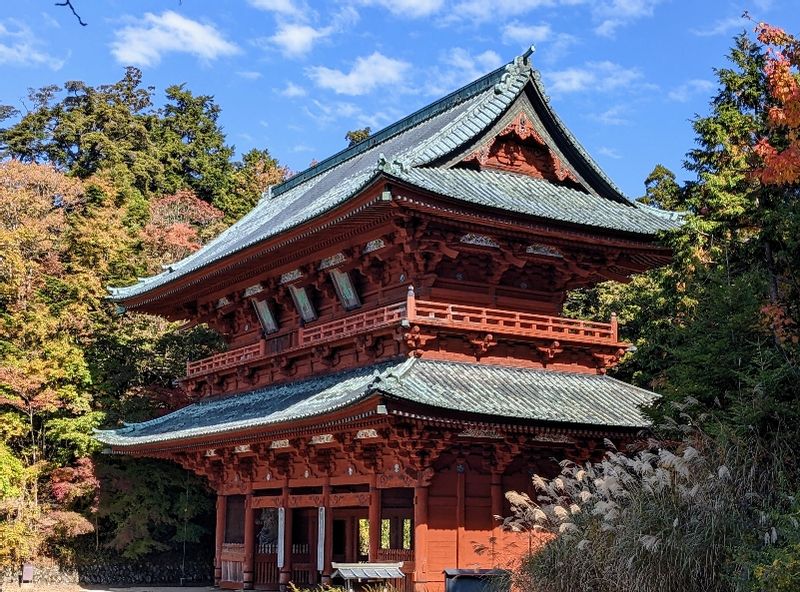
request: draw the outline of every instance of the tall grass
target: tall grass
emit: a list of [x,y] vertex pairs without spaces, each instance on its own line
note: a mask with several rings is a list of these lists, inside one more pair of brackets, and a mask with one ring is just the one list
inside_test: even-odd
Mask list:
[[565,461],[558,476],[549,480],[534,476],[536,499],[515,491],[507,494],[514,514],[505,520],[506,528],[541,530],[555,535],[542,551],[525,559],[514,583],[524,592],[713,592],[753,589],[747,561],[740,561],[741,549],[762,549],[776,544],[783,535],[769,510],[774,507],[774,485],[781,467],[762,466],[762,460],[780,456],[757,449],[758,444],[737,443],[724,446],[698,432],[671,446],[651,439],[633,455],[610,449],[602,462],[579,465]]

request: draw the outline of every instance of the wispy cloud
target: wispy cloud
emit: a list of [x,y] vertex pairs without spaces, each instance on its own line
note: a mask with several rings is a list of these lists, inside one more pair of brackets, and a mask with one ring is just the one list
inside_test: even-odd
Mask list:
[[248,0],[248,3],[255,8],[288,17],[304,19],[308,12],[308,10],[305,4],[291,0]]
[[708,93],[715,88],[714,83],[708,80],[700,79],[692,79],[668,92],[667,96],[669,100],[683,103],[687,102],[694,96],[698,94]]
[[532,24],[524,24],[517,21],[506,24],[502,31],[502,38],[506,43],[510,42],[518,44],[525,44],[540,43],[548,40],[552,38],[553,34],[552,28],[548,23]]
[[261,78],[262,74],[257,71],[237,71],[236,73],[238,76],[247,80],[257,80]]
[[282,96],[290,98],[295,98],[304,96],[308,95],[306,89],[290,81],[286,85],[280,92]]
[[65,59],[57,57],[41,49],[44,44],[42,40],[36,37],[31,29],[22,22],[11,19],[0,23],[0,65],[4,65],[20,67],[31,67],[44,66],[53,70],[58,70],[64,65]]
[[[367,113],[359,105],[346,101],[324,101],[314,100],[304,109],[307,116],[321,126],[329,126],[334,124],[342,129],[342,136],[344,140],[344,134],[347,126],[358,127],[370,127],[374,130],[380,129],[389,123],[398,119],[402,115],[391,109],[378,111],[373,113]],[[352,122],[346,124],[343,128],[343,121]]]
[[333,31],[332,27],[315,28],[306,24],[290,23],[282,23],[278,28],[275,34],[268,38],[269,42],[281,50],[284,55],[288,57],[300,57],[309,53],[317,41],[329,36]]
[[592,118],[602,124],[612,126],[627,125],[631,123],[625,116],[627,112],[627,108],[623,105],[615,105],[600,113],[593,115]]
[[503,60],[494,50],[488,50],[474,55],[466,49],[459,47],[455,47],[446,52],[441,59],[441,65],[432,68],[428,76],[429,81],[425,88],[429,95],[442,95],[459,87],[502,65]]
[[157,65],[165,54],[174,53],[183,53],[192,55],[204,61],[209,62],[223,56],[233,55],[240,52],[238,46],[227,40],[213,25],[200,23],[172,11],[166,11],[161,14],[145,13],[141,23],[130,25],[115,31],[115,40],[111,43],[112,53],[118,62],[128,65],[151,66]]
[[641,81],[642,73],[636,68],[626,68],[618,64],[608,61],[588,62],[582,67],[575,67],[546,73],[547,89],[554,93],[575,93],[589,90],[605,92],[628,88]]
[[732,17],[734,16],[719,20],[706,27],[698,29],[691,29],[692,33],[697,36],[703,37],[720,36],[727,35],[737,30],[742,30],[746,28],[748,23],[741,17]]
[[601,146],[597,151],[598,154],[613,159],[621,159],[622,156],[616,149],[605,146]]
[[315,66],[307,69],[308,76],[320,87],[331,90],[338,94],[357,96],[367,94],[381,86],[401,84],[410,66],[409,62],[388,57],[377,51],[368,56],[357,58],[349,72],[322,66]]
[[576,37],[570,34],[554,31],[549,23],[543,22],[536,24],[529,24],[515,20],[505,25],[501,31],[501,37],[504,43],[517,46],[519,49],[532,44],[536,45],[537,53],[534,59],[543,63],[559,63],[568,52],[570,47],[578,41]]
[[407,18],[419,18],[429,16],[440,11],[444,4],[444,0],[359,0],[362,5],[376,5],[384,8],[396,16]]
[[352,5],[346,5],[332,15],[330,22],[325,26],[313,26],[307,22],[306,18],[311,12],[307,10],[302,12],[303,18],[296,17],[290,12],[277,12],[277,30],[272,36],[258,38],[252,41],[257,47],[278,49],[287,58],[301,58],[310,53],[318,42],[334,34],[351,28],[359,19],[358,13]]
[[469,20],[477,22],[483,22],[514,17],[522,15],[539,8],[555,6],[560,3],[556,0],[496,0],[492,1],[482,0],[462,0],[453,7],[448,16],[448,20]]
[[618,29],[642,18],[653,16],[654,10],[663,0],[598,0],[592,3],[592,14],[595,21],[599,23],[595,28],[595,34],[606,37],[613,37]]

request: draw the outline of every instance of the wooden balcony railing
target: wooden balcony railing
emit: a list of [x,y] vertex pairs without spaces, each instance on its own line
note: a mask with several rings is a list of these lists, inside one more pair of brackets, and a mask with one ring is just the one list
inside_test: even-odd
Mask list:
[[610,324],[490,308],[417,300],[410,289],[405,301],[327,322],[317,324],[263,339],[257,343],[225,352],[200,360],[187,363],[187,379],[235,367],[258,360],[369,332],[384,327],[396,325],[404,321],[410,324],[439,327],[504,335],[611,346],[619,345],[616,315],[612,316]]
[[503,310],[424,301],[416,301],[414,310],[409,315],[409,321],[413,323],[449,327],[475,331],[517,335],[529,337],[542,337],[554,339],[606,344],[616,344],[618,340],[616,318],[612,317],[612,323],[603,323]]

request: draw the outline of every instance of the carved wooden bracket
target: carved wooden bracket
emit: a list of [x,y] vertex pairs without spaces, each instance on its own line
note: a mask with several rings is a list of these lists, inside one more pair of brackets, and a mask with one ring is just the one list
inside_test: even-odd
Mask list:
[[557,356],[565,350],[561,347],[559,342],[554,340],[550,345],[546,346],[540,346],[536,347],[536,348],[540,355],[542,362],[545,366]]
[[625,349],[619,349],[610,354],[602,353],[592,353],[592,356],[595,360],[598,374],[605,374],[608,368],[610,368],[617,364],[618,362],[625,353]]
[[414,325],[408,332],[404,334],[403,338],[409,350],[409,356],[421,357],[423,353],[424,348],[428,342],[433,340],[437,337],[434,335],[422,332],[419,326]]
[[474,349],[474,354],[477,360],[479,360],[488,353],[489,349],[497,345],[495,339],[492,334],[486,334],[481,338],[471,339],[470,342]]

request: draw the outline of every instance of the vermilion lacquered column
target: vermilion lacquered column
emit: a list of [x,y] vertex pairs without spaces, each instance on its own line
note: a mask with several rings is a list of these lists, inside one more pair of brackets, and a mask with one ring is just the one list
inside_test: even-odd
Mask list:
[[381,491],[376,487],[375,476],[370,484],[369,519],[369,561],[374,562],[378,561],[378,554],[380,546],[381,524]]
[[500,521],[495,516],[502,516],[503,510],[503,499],[502,474],[497,471],[492,471],[491,478],[490,492],[491,496],[491,508],[493,525],[492,534],[492,558],[496,557],[496,552],[500,544],[500,540],[502,535],[502,530]]
[[427,588],[427,566],[428,544],[428,494],[429,490],[427,486],[418,485],[415,487],[414,500],[414,555],[415,561],[414,584],[415,592],[426,592]]
[[280,571],[279,580],[279,587],[281,592],[285,592],[292,577],[292,509],[288,507],[289,489],[288,482],[284,485],[283,494],[284,520],[284,564]]
[[253,589],[255,538],[255,513],[252,507],[252,494],[247,494],[245,499],[244,524],[244,553],[243,576],[243,588],[247,590]]
[[324,539],[324,557],[321,583],[324,585],[330,585],[332,572],[333,534],[333,510],[330,504],[330,499],[331,487],[329,477],[323,486],[323,504],[325,508],[325,515],[324,526],[325,530]]
[[215,586],[219,586],[222,575],[222,563],[221,558],[225,535],[226,519],[226,496],[222,495],[217,495],[216,510],[215,554],[215,561],[214,580]]
[[456,542],[456,566],[461,569],[463,565],[465,554],[461,548],[465,543],[465,476],[465,464],[462,462],[457,465],[456,498],[456,521],[457,525]]

